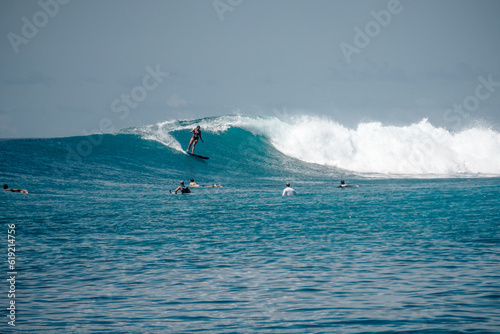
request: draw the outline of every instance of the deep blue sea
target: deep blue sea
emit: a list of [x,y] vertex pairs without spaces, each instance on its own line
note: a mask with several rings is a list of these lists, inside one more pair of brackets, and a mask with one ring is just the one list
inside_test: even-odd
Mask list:
[[[274,117],[225,116],[197,120],[173,121],[123,130],[117,133],[63,138],[7,140],[0,142],[0,182],[15,188],[28,189],[29,194],[2,192],[0,217],[3,259],[0,274],[1,332],[42,333],[500,333],[500,135],[493,130],[474,128],[455,133],[431,126],[426,120],[403,128],[368,122],[352,130],[336,123],[308,117],[285,123]],[[189,130],[200,124],[204,142],[196,145],[196,153],[209,156],[207,161],[183,154],[190,139]],[[192,177],[201,185],[221,184],[223,188],[193,187],[191,194],[170,194],[183,179],[187,184]],[[288,197],[280,196],[288,181],[299,195]],[[15,298],[9,296],[11,272],[15,272]],[[8,255],[9,235],[15,236],[15,251]],[[15,301],[15,326],[9,323],[12,312],[6,309]],[[337,188],[341,179],[354,188]],[[14,259],[14,267],[9,268],[8,258]]]

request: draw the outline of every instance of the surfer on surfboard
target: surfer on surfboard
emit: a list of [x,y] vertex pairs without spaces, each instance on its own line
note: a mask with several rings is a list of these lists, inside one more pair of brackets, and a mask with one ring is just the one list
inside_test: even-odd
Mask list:
[[[179,190],[182,194],[189,193],[191,192],[189,188],[188,187],[184,185],[184,181],[180,181],[180,185],[175,190],[174,192],[176,195]],[[170,192],[171,193],[172,193],[171,189]]]
[[[338,188],[351,188],[354,186],[346,184],[344,180],[341,180],[340,182],[340,186],[339,184]],[[357,185],[355,185],[355,187],[360,187]]]
[[199,124],[196,128],[190,131],[193,135],[191,139],[188,147],[186,151],[187,152],[188,152],[192,144],[192,149],[191,153],[194,153],[194,150],[199,138],[203,143],[203,140],[201,136],[201,132]]
[[4,184],[3,187],[4,191],[7,192],[15,192],[26,193],[27,195],[28,191],[23,189],[19,189],[9,188],[7,184]]

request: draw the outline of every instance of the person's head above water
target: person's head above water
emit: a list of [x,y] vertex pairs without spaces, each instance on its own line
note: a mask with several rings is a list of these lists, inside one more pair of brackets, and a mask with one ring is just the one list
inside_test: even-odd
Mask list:
[[343,180],[340,181],[341,184],[345,184],[345,181]]
[[190,182],[194,182],[194,179],[192,178],[191,177]]
[[180,181],[180,184],[183,185],[184,185],[184,181]]
[[290,187],[290,183],[288,181],[286,184],[286,187]]
[[4,184],[3,187],[4,189],[8,189],[8,185],[6,184]]

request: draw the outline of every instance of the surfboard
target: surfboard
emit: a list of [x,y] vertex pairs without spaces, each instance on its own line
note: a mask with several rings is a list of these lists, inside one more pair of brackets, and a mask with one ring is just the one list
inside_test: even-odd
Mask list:
[[185,152],[188,154],[192,156],[197,157],[203,159],[210,159],[207,157],[203,156],[188,152]]
[[189,194],[192,192],[184,193],[182,191],[178,191],[180,192],[176,194],[174,190],[169,190],[169,193],[175,195],[180,195]]

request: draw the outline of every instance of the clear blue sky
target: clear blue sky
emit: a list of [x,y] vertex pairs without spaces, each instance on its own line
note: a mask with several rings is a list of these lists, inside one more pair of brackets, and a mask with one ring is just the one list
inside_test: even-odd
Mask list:
[[[32,1],[4,0],[0,3],[0,138],[74,136],[97,130],[149,124],[174,119],[185,119],[238,113],[268,115],[296,114],[325,115],[348,126],[355,126],[361,121],[380,121],[385,124],[406,125],[426,117],[435,125],[455,129],[479,120],[498,129],[500,122],[500,1],[428,0],[337,1],[323,0],[218,0],[214,1],[48,0]],[[454,109],[454,104],[468,104],[468,110]]]

